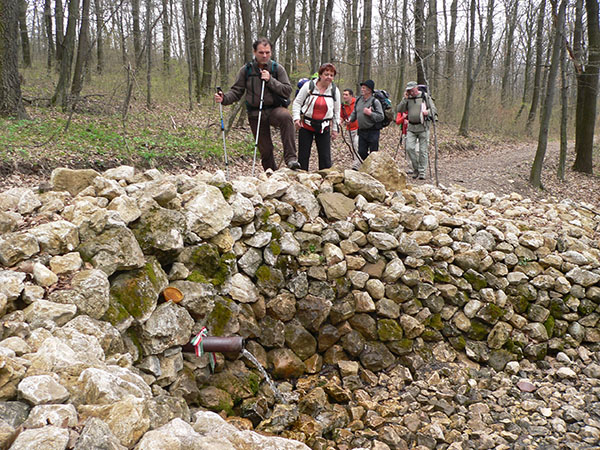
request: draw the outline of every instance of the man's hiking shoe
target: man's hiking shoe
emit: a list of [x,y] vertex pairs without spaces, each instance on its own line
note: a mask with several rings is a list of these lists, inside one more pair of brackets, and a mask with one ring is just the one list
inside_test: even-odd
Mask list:
[[425,175],[422,174],[417,177],[421,180],[424,180],[425,179]]
[[298,161],[294,159],[295,160],[290,160],[287,164],[288,168],[292,170],[297,170],[301,167]]
[[418,172],[417,174],[416,172],[412,174],[412,178],[415,179],[418,177]]

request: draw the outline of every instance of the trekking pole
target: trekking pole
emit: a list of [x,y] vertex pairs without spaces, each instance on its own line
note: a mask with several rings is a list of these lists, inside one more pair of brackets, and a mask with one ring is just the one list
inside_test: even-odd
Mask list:
[[263,78],[262,82],[260,99],[258,120],[257,124],[255,142],[253,159],[252,172],[252,177],[254,177],[257,150],[259,137],[259,133],[262,113],[264,94],[265,85],[265,81]]
[[[434,140],[435,158],[434,166],[435,168],[435,179],[436,187],[440,186],[439,185],[438,172],[438,156],[437,135],[436,122],[435,117],[435,113],[431,119],[433,123]],[[429,86],[428,79],[427,81],[425,68],[423,59],[417,52],[417,55],[419,58],[425,80],[426,85]],[[429,95],[428,93],[425,97],[428,110],[432,112]],[[431,166],[429,162],[430,177],[431,175]]]
[[[227,150],[226,146],[225,131],[223,115],[222,103],[220,101],[219,105],[220,115],[220,119],[222,135],[224,152],[224,159],[226,170],[226,179],[229,180],[229,176],[228,159]],[[216,87],[217,93],[223,95],[221,87]]]
[[340,128],[341,134],[344,142],[348,147],[353,157],[356,157],[360,162],[360,163],[364,162],[359,153],[355,150],[354,146],[354,142],[350,133],[349,132],[349,136],[351,144],[348,144],[348,143],[344,134],[342,125]]

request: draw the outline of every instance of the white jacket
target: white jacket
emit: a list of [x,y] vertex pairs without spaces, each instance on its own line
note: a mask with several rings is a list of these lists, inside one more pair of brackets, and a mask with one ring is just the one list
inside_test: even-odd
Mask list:
[[[301,120],[301,115],[311,118],[315,103],[318,98],[320,93],[315,79],[312,95],[309,91],[310,81],[305,82],[295,99],[293,103],[292,110],[293,121]],[[339,89],[335,86],[335,102],[333,101],[332,94],[333,82],[323,94],[328,108],[327,112],[323,120],[323,128],[326,128],[331,121],[331,131],[339,132],[339,126],[341,102],[341,97]]]

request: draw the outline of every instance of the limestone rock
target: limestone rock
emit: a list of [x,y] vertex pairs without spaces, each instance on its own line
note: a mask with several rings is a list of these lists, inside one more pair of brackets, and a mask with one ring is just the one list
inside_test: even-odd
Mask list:
[[40,299],[31,304],[24,310],[25,320],[30,324],[32,328],[43,326],[49,321],[54,322],[56,325],[61,326],[65,324],[74,317],[77,311],[77,306],[70,304],[62,304]]
[[24,282],[26,277],[26,273],[4,270],[0,270],[0,296],[4,296],[5,300],[12,301],[18,298],[25,287]]
[[18,386],[19,394],[33,405],[61,403],[68,399],[70,395],[68,391],[51,376],[47,375],[40,375],[36,376],[30,376],[22,379]]
[[29,258],[40,251],[39,243],[33,234],[29,232],[18,232],[14,233],[8,233],[0,236],[0,264],[9,267]]
[[109,405],[114,403],[127,396],[131,396],[141,399],[148,399],[152,397],[152,393],[151,389],[140,376],[133,373],[129,370],[115,366],[108,366],[105,370],[97,368],[88,368],[81,372],[78,382],[81,387],[81,403],[89,405]]
[[61,191],[68,191],[72,196],[76,195],[87,187],[92,185],[94,178],[98,177],[99,173],[91,169],[85,169],[75,170],[64,168],[57,168],[52,171],[50,178],[50,182],[54,190]]
[[125,446],[121,445],[118,439],[114,435],[109,427],[105,422],[98,418],[92,417],[87,420],[83,429],[79,437],[74,446],[74,450],[126,450]]
[[326,217],[332,220],[345,220],[354,211],[355,207],[354,200],[351,199],[340,193],[334,192],[329,193],[325,192],[319,194],[317,198],[322,207]]
[[157,354],[175,345],[183,345],[190,341],[194,321],[185,308],[179,306],[171,302],[167,302],[158,306],[147,321],[143,324],[142,333],[140,337],[140,342],[146,354]]
[[68,429],[56,427],[57,426],[50,425],[39,428],[25,430],[19,434],[10,448],[14,450],[66,450],[69,440],[69,433]]
[[205,184],[201,184],[191,190],[186,192],[183,196],[188,229],[196,234],[201,238],[209,238],[216,235],[231,223],[233,216],[233,211],[231,207],[225,200],[221,192],[217,187]]
[[351,170],[344,170],[344,186],[348,191],[351,196],[355,197],[360,194],[369,201],[377,200],[382,202],[385,198],[385,194],[386,192],[384,184],[368,174]]
[[389,192],[399,191],[406,188],[406,174],[400,170],[396,162],[390,155],[384,152],[372,152],[363,163],[360,169],[360,171],[370,175],[382,183]]
[[313,220],[318,217],[320,209],[317,200],[311,191],[304,186],[298,183],[293,183],[288,188],[285,194],[282,198],[282,200],[292,205],[297,210],[304,214],[308,219]]

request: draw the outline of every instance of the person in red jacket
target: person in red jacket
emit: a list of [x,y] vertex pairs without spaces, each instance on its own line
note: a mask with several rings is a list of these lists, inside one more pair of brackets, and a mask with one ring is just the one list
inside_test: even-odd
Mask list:
[[352,168],[356,170],[360,167],[361,162],[358,156],[358,120],[351,122],[348,121],[355,107],[356,99],[353,94],[353,90],[349,89],[344,89],[342,96],[342,104],[340,112],[341,119],[346,123],[346,128],[350,137],[350,142],[353,152],[353,163]]

